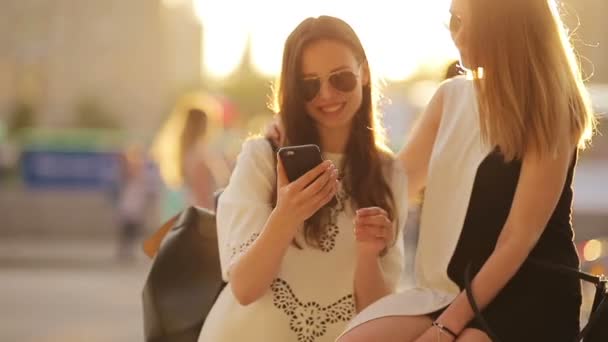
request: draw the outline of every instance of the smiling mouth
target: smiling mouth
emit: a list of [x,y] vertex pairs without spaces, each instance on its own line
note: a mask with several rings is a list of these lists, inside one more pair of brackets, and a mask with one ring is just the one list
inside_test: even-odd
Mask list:
[[322,113],[327,114],[334,114],[339,112],[344,108],[345,104],[346,103],[340,103],[338,104],[323,106],[319,107],[319,109]]

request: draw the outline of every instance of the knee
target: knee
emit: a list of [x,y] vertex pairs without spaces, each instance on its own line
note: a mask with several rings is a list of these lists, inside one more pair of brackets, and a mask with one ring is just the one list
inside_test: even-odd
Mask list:
[[365,328],[357,327],[355,328],[350,330],[337,339],[336,342],[361,342],[370,341],[371,336],[367,336],[370,334],[366,334]]
[[468,329],[463,330],[456,340],[456,342],[491,342],[491,340],[486,333],[478,329],[470,328],[466,328]]

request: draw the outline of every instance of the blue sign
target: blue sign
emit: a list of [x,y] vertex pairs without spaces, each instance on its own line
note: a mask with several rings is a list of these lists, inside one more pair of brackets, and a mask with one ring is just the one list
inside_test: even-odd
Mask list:
[[25,184],[29,187],[65,187],[88,188],[105,188],[116,184],[120,176],[120,164],[121,162],[119,153],[105,152],[81,152],[47,151],[24,151],[22,155],[22,171]]

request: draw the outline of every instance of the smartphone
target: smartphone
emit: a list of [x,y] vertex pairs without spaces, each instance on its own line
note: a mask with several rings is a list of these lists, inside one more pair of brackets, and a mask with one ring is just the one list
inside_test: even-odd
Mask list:
[[323,162],[323,161],[319,146],[312,144],[302,145],[283,147],[279,149],[278,154],[281,160],[289,182],[295,181],[307,172]]

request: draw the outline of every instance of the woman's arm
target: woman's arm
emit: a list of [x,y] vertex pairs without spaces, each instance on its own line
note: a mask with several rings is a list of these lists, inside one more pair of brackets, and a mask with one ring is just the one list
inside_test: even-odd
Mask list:
[[[472,282],[472,290],[481,310],[487,306],[496,296],[516,273],[538,241],[545,228],[556,206],[562,192],[572,156],[571,148],[564,144],[557,156],[540,158],[530,153],[524,156],[517,188],[509,215],[498,239],[495,249]],[[466,297],[466,293],[462,292],[437,320],[455,332],[461,332],[474,315]]]
[[449,81],[445,81],[438,89],[432,98],[427,107],[415,124],[403,149],[399,152],[397,157],[401,162],[408,178],[408,199],[415,200],[425,185],[431,154],[440,124],[443,109],[444,95],[447,85]]
[[[355,235],[357,243],[356,262],[354,280],[355,299],[357,313],[369,305],[381,298],[395,291],[395,285],[388,280],[382,265],[381,258],[382,251],[388,248],[400,248],[394,245],[396,228],[389,218],[385,210],[376,207],[357,209],[355,221]],[[389,257],[388,254],[382,257]]]
[[338,187],[336,168],[330,161],[326,161],[293,182],[289,183],[279,159],[277,167],[277,186],[278,190],[277,203],[260,234],[243,254],[233,262],[229,276],[229,282],[235,296],[241,305],[247,305],[259,299],[269,288],[280,269],[285,254],[300,226],[319,209],[333,198]]
[[358,254],[357,257],[354,282],[355,286],[355,295],[356,311],[359,312],[379,299],[394,292],[395,290],[389,283],[386,278],[379,257],[369,257],[364,255]]

